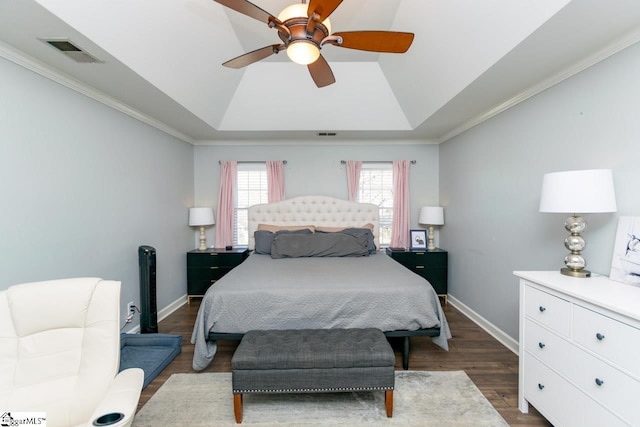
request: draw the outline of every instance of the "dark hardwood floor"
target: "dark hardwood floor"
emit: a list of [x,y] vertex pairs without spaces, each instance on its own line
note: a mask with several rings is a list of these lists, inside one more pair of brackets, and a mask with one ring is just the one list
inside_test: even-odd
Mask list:
[[[430,337],[412,337],[409,365],[410,370],[464,370],[508,423],[512,426],[552,426],[531,406],[529,414],[522,414],[518,409],[518,357],[452,306],[447,304],[445,311],[453,336],[449,343],[450,350],[447,352],[432,344]],[[140,409],[172,374],[194,372],[191,366],[194,347],[190,342],[192,329],[199,305],[199,300],[192,300],[191,305],[185,305],[159,323],[159,332],[183,335],[182,352],[168,367],[143,390],[138,408]],[[220,340],[216,356],[205,372],[230,372],[232,355],[238,342]],[[391,341],[396,353],[396,369],[402,369],[402,342]]]

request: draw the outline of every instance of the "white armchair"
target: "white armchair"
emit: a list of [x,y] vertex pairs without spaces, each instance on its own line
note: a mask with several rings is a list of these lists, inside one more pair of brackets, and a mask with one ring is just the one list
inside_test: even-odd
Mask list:
[[[3,411],[20,412],[46,412],[48,427],[103,425],[117,427],[130,426],[133,420],[142,388],[144,374],[141,369],[133,368],[119,372],[120,340],[119,322],[120,312],[120,282],[103,280],[96,278],[76,278],[15,285],[0,293],[0,407]],[[106,414],[123,414],[118,416]]]

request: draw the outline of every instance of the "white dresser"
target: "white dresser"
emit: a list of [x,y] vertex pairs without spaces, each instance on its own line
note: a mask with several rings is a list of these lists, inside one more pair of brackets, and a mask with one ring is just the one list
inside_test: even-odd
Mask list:
[[559,271],[518,271],[513,273],[520,278],[519,355],[519,409],[526,414],[530,403],[555,426],[640,426],[640,287],[610,281],[607,277],[575,278],[561,275]]

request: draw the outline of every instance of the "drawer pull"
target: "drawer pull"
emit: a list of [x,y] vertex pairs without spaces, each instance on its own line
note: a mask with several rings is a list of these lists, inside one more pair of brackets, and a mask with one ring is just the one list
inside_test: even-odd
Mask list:
[[598,378],[596,378],[595,381],[596,385],[600,387],[601,386],[604,384],[604,381]]
[[217,266],[212,266],[209,268],[213,270],[214,269],[219,269],[219,267]]
[[209,256],[216,256],[219,254],[215,252],[213,252],[209,254],[211,255]]
[[414,268],[419,269],[424,269],[424,266],[422,265],[418,265]]
[[605,336],[604,335],[600,333],[596,333],[596,338],[600,341],[604,340]]
[[540,349],[543,349],[546,345],[544,343],[540,342],[539,343],[538,345]]
[[542,306],[539,306],[539,310],[541,313],[547,310],[546,309],[546,308]]
[[539,390],[542,390],[546,387],[542,384],[538,383],[538,386]]

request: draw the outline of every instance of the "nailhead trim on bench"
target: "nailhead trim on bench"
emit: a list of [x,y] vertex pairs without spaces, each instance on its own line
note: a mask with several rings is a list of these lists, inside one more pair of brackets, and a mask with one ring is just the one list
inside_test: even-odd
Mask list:
[[394,390],[394,387],[343,387],[339,388],[306,388],[284,389],[270,389],[266,390],[246,389],[233,389],[233,393],[237,394],[238,393],[242,394],[245,393],[282,393],[305,392],[332,392],[355,391],[366,391],[389,390]]

